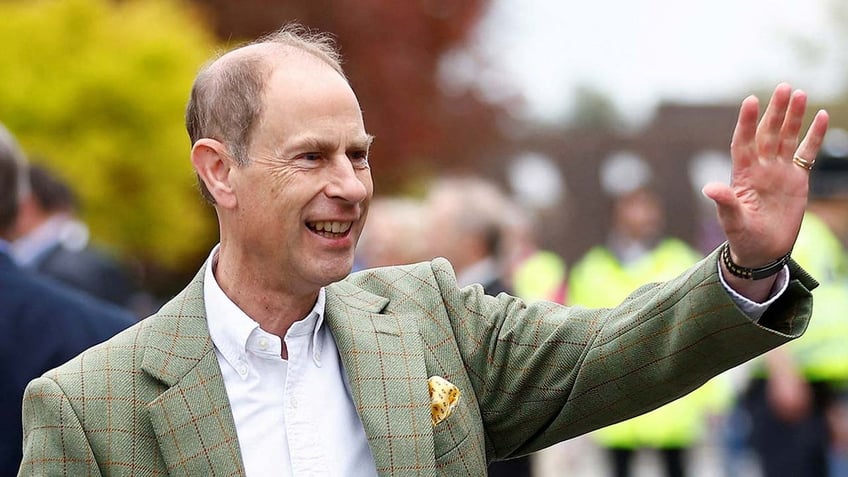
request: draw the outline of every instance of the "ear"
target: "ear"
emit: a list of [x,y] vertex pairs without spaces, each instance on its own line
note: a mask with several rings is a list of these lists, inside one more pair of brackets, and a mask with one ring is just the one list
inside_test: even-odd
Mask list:
[[25,192],[18,200],[18,204],[17,215],[13,225],[11,228],[11,238],[18,238],[28,234],[49,218],[49,216],[38,204],[31,192]]
[[233,208],[236,204],[236,198],[230,180],[230,171],[235,166],[232,159],[226,152],[226,146],[221,142],[207,138],[197,140],[191,150],[191,161],[196,172],[203,182],[217,205],[226,208]]

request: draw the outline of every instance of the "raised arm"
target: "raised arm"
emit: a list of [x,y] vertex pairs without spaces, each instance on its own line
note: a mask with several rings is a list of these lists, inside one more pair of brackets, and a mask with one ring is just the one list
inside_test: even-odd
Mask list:
[[[759,104],[757,97],[749,96],[742,103],[731,143],[732,171],[730,184],[710,183],[703,188],[703,193],[717,204],[718,219],[728,240],[731,260],[737,265],[748,268],[759,268],[779,259],[791,251],[797,237],[807,200],[809,177],[809,166],[816,157],[827,129],[828,115],[823,109],[816,114],[806,134],[799,144],[799,136],[807,103],[807,94],[800,90],[794,90],[787,84],[780,84],[776,88],[762,117],[758,122]],[[772,289],[776,275],[757,280],[749,280],[733,276],[722,263],[724,275],[731,287],[753,301],[763,301]]]

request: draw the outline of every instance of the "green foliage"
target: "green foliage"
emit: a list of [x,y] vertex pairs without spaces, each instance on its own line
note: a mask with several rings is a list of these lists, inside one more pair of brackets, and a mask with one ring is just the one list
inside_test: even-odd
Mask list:
[[215,233],[214,216],[197,193],[189,158],[189,144],[182,117],[193,77],[202,63],[212,55],[215,43],[195,11],[175,0],[120,1],[96,0],[0,1],[0,55],[3,73],[0,77],[0,120],[15,133],[30,156],[52,168],[73,185],[83,205],[83,218],[88,222],[94,238],[121,253],[168,267],[178,267],[204,252]]

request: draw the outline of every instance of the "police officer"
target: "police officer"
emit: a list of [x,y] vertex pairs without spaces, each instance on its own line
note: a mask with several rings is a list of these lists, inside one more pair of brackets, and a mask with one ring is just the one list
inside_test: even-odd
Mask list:
[[821,283],[813,292],[814,299],[813,318],[805,335],[795,342],[766,354],[755,369],[746,400],[752,423],[752,444],[762,463],[763,477],[835,475],[830,470],[831,451],[836,449],[832,439],[844,419],[837,418],[840,401],[844,402],[845,391],[848,387],[848,254],[845,249],[848,242],[848,132],[834,128],[828,134],[811,173],[809,203],[793,253],[794,259]]

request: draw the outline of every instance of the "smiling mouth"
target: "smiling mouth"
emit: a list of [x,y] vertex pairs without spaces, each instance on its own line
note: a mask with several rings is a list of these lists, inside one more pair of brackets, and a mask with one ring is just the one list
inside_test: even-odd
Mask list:
[[340,238],[346,236],[350,229],[352,224],[351,222],[325,221],[319,222],[308,222],[306,225],[312,232],[326,238]]

